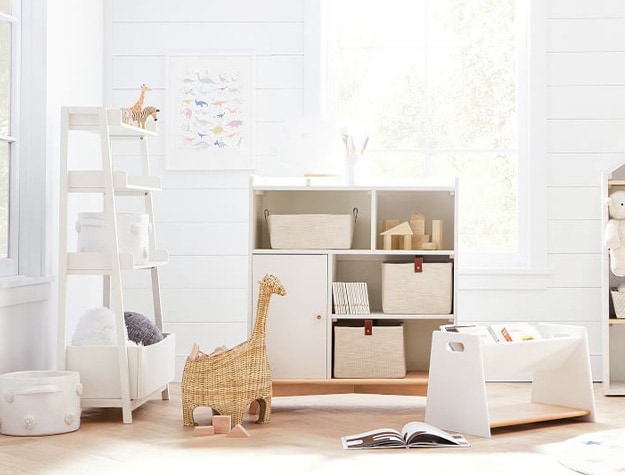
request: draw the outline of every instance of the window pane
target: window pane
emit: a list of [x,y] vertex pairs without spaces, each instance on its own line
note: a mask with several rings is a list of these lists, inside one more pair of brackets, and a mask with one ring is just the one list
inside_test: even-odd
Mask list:
[[517,147],[515,13],[514,0],[474,0],[469,2],[448,0],[428,3],[432,6],[428,25],[432,31],[432,39],[428,52],[429,75],[432,147],[451,149],[463,148],[482,149],[486,148],[513,149]]
[[382,9],[378,0],[335,0],[328,3],[329,89],[333,94],[335,117],[340,125],[366,129],[369,136],[367,151],[370,174],[376,178],[391,178],[400,182],[402,178],[457,175],[460,183],[459,238],[462,251],[509,253],[518,252],[518,175],[517,48],[516,0],[388,0]]
[[11,41],[11,28],[9,23],[4,22],[0,22],[0,135],[10,136],[10,81]]
[[11,0],[0,0],[0,13],[10,14],[10,6]]
[[431,175],[455,175],[459,177],[459,246],[461,250],[507,252],[515,252],[518,246],[517,231],[517,194],[518,190],[517,167],[517,156],[512,154],[478,153],[435,154],[430,158]]
[[9,144],[6,142],[0,141],[0,258],[4,258],[8,257],[8,221],[9,215],[8,211],[9,207]]

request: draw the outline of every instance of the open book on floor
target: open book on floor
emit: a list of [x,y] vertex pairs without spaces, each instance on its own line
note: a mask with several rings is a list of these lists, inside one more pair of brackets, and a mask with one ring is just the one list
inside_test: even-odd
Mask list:
[[400,448],[433,447],[465,447],[470,446],[469,442],[460,434],[451,434],[423,422],[409,422],[399,431],[394,429],[384,428],[372,430],[358,434],[343,436],[341,438],[342,445],[344,449]]

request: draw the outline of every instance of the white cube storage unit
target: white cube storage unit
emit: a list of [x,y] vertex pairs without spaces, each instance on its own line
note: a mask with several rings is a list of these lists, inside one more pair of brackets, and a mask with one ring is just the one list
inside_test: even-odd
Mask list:
[[[455,322],[457,300],[455,287],[457,267],[457,178],[420,180],[405,186],[308,186],[305,179],[263,179],[254,177],[250,186],[251,275],[250,288],[267,272],[278,276],[286,289],[286,297],[272,303],[267,324],[267,352],[272,369],[274,395],[317,394],[354,391],[372,393],[426,395],[431,333],[442,324]],[[382,369],[357,371],[358,362],[351,357],[358,349],[342,339],[345,324],[362,325],[367,319],[376,324],[399,321],[403,341],[395,343],[394,361],[381,362]],[[423,240],[432,233],[433,222],[439,231],[437,249],[385,249],[383,232],[388,221],[408,222],[415,215],[423,216]],[[333,284],[338,282],[366,284],[369,305],[367,314],[334,312]],[[440,277],[427,279],[419,306],[410,303],[393,308],[393,303],[403,304],[404,289],[412,284],[412,276],[383,273],[384,266],[414,266],[415,257],[421,259],[427,276],[432,268]],[[343,242],[339,244],[326,237],[324,242],[309,243],[302,235],[303,221],[337,216],[336,234],[342,235]],[[282,224],[287,227],[286,233],[300,237],[287,245],[276,245],[274,224],[266,218],[288,216]],[[256,295],[251,291],[249,315],[255,316]],[[350,368],[343,368],[341,363],[349,363]],[[353,361],[336,360],[346,357]]]

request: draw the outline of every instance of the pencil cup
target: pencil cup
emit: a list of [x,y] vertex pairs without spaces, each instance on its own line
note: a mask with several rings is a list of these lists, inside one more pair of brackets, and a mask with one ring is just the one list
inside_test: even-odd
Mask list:
[[362,154],[347,154],[345,157],[345,176],[346,184],[349,185],[363,184],[366,180],[368,176],[368,162]]

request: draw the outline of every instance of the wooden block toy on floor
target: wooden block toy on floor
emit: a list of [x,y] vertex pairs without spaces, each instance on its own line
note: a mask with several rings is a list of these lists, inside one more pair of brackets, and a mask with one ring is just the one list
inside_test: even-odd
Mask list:
[[215,433],[215,427],[211,425],[209,426],[195,426],[194,428],[193,435],[196,436],[203,436],[214,435]]
[[242,438],[249,437],[251,436],[249,432],[240,424],[237,424],[227,435],[226,437],[238,438]]
[[226,434],[230,432],[231,428],[231,415],[214,415],[212,419],[212,423],[215,429],[215,434]]

